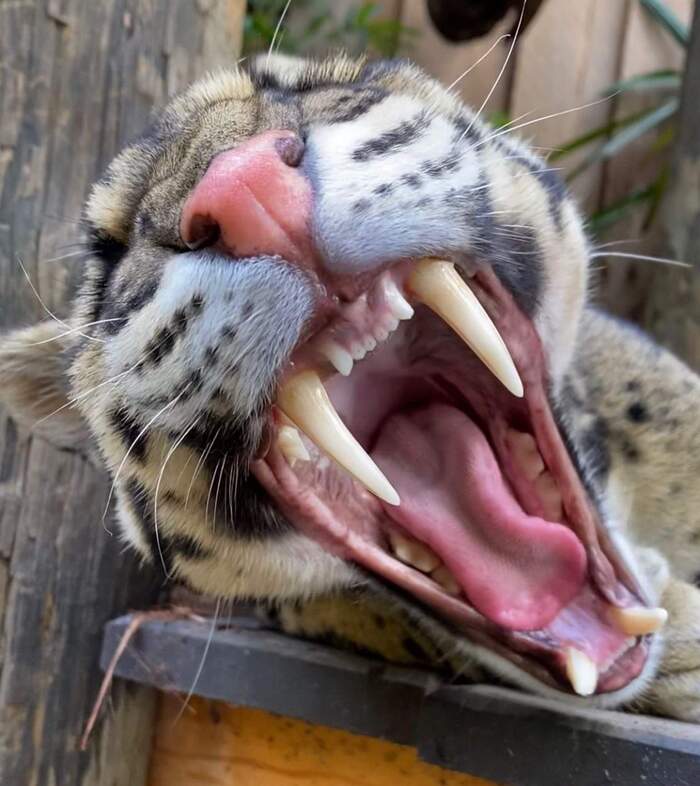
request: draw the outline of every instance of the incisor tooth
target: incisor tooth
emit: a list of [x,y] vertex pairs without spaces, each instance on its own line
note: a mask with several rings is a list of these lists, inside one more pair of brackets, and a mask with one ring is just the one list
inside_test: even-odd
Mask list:
[[400,505],[398,494],[381,471],[343,423],[329,398],[317,373],[307,369],[289,379],[279,390],[277,404],[281,411],[313,442],[371,492],[389,504]]
[[396,285],[392,280],[388,280],[385,285],[385,296],[388,304],[394,316],[400,320],[407,320],[412,318],[414,314],[414,310],[409,303],[404,297]]
[[429,573],[441,565],[441,561],[437,555],[430,549],[414,539],[408,538],[396,532],[390,532],[389,537],[393,551],[401,561],[412,566],[425,573]]
[[417,263],[409,277],[408,284],[417,297],[450,325],[453,329],[512,394],[518,397],[523,396],[523,385],[509,351],[495,326],[478,299],[459,275],[451,262],[437,259],[423,259]]
[[325,341],[319,349],[322,355],[326,357],[339,373],[344,376],[349,376],[353,368],[353,356],[334,341]]
[[284,425],[279,428],[277,442],[280,450],[291,467],[293,468],[297,460],[308,461],[310,457],[308,452],[302,441],[297,429],[293,426],[288,425]]
[[616,627],[623,633],[630,636],[639,636],[653,633],[661,629],[667,621],[668,614],[665,608],[630,607],[624,608],[611,606],[609,610],[610,617]]
[[442,565],[435,570],[430,574],[432,579],[443,588],[448,595],[456,596],[460,594],[460,588],[455,578],[446,566]]
[[581,696],[589,696],[593,694],[596,688],[598,679],[598,670],[596,665],[590,657],[585,653],[573,647],[569,647],[566,651],[566,673],[570,681],[575,692]]

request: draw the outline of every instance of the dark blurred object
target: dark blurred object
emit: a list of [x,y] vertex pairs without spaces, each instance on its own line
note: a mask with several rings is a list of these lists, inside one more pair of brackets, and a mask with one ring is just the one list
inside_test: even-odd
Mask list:
[[[430,16],[438,31],[447,39],[454,42],[460,42],[484,36],[514,8],[518,18],[523,6],[523,0],[426,0]],[[522,32],[535,15],[544,0],[528,0],[523,16]]]

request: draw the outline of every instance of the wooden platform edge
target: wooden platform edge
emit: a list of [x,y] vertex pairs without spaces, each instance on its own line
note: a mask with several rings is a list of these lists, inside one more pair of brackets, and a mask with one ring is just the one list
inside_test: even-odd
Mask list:
[[[456,771],[516,786],[586,786],[601,783],[601,775],[618,786],[695,784],[700,767],[700,727],[668,720],[571,706],[492,685],[447,686],[430,673],[392,666],[292,638],[259,627],[247,617],[220,621],[213,632],[209,622],[149,622],[140,629],[118,664],[115,675],[169,692],[189,693],[238,705],[263,709],[273,713],[414,747],[423,761]],[[128,615],[110,622],[106,627],[100,664],[106,668],[129,621]]]

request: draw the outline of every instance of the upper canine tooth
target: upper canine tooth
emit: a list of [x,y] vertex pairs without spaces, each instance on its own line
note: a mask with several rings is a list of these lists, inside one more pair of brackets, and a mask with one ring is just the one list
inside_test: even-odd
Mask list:
[[668,612],[663,608],[629,607],[624,608],[612,606],[609,609],[609,616],[616,627],[623,633],[630,636],[640,636],[656,632],[662,628],[668,619]]
[[393,551],[401,561],[412,566],[425,573],[429,573],[441,565],[441,560],[432,550],[415,540],[404,536],[396,532],[391,532],[389,536]]
[[334,341],[325,341],[319,348],[322,355],[327,358],[339,373],[344,376],[349,376],[353,368],[353,359],[352,355]]
[[287,460],[291,467],[293,468],[297,460],[307,461],[310,460],[310,456],[300,437],[298,430],[294,426],[284,425],[279,428],[277,440],[278,447]]
[[329,398],[317,373],[309,370],[298,373],[283,384],[278,393],[277,404],[281,411],[313,442],[371,492],[389,504],[400,505],[398,494],[381,471],[343,423]]
[[407,300],[403,296],[393,280],[389,279],[386,281],[384,291],[387,302],[394,316],[400,320],[407,320],[412,318],[414,314],[414,310]]
[[585,653],[573,647],[568,647],[566,651],[566,672],[574,690],[579,696],[589,696],[594,693],[597,685],[598,677],[598,670],[596,665],[592,659]]
[[495,326],[478,299],[454,268],[452,262],[436,259],[423,259],[416,264],[408,279],[409,286],[418,298],[449,324],[453,329],[512,394],[518,397],[523,397],[523,385],[509,351]]

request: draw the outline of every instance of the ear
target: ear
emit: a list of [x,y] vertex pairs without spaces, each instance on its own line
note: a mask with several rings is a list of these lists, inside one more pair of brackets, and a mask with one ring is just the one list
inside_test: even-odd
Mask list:
[[57,446],[74,448],[78,445],[86,445],[84,441],[88,434],[87,424],[75,406],[70,402],[68,342],[67,327],[52,320],[0,336],[0,403],[5,404],[14,418],[19,422]]

